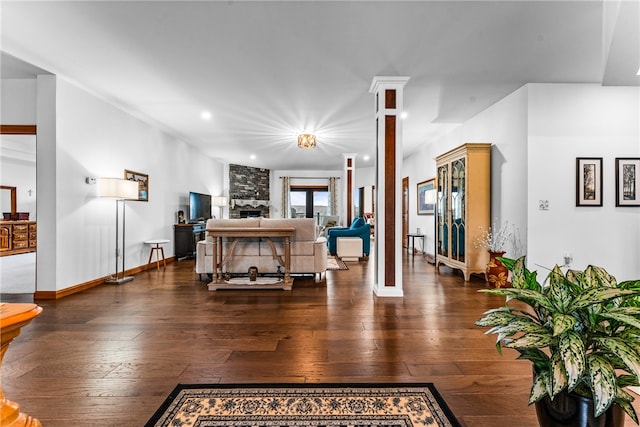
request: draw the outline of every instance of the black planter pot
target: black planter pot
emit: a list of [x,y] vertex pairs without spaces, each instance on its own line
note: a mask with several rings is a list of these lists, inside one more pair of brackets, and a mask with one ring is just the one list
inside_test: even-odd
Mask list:
[[553,401],[547,396],[539,401],[535,404],[538,420],[541,427],[624,427],[625,413],[618,405],[612,405],[605,413],[598,417],[594,417],[593,400],[575,394],[563,392],[556,396]]

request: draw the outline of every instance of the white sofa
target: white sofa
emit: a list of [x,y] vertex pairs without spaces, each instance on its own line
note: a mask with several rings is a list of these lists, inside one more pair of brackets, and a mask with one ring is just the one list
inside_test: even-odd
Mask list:
[[[267,218],[249,218],[245,219],[209,219],[205,228],[222,227],[295,227],[295,231],[291,240],[291,274],[316,274],[320,276],[327,271],[327,247],[326,238],[317,236],[317,228],[312,218],[277,219]],[[247,273],[249,267],[254,266],[258,268],[259,273],[277,273],[279,264],[273,256],[271,246],[265,239],[257,238],[243,238],[239,240],[234,250],[233,257],[225,268],[225,272],[236,273]],[[196,274],[213,274],[213,252],[212,238],[207,234],[206,239],[196,244]],[[284,248],[282,239],[274,239],[273,242],[278,255],[284,256]],[[223,239],[224,254],[227,254],[233,239]],[[280,271],[285,272],[282,266]]]

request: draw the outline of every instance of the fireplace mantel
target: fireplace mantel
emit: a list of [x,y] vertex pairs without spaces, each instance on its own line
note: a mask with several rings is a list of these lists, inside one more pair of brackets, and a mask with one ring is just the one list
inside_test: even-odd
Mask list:
[[231,202],[231,208],[234,209],[237,207],[244,207],[249,206],[255,208],[259,206],[262,206],[269,207],[269,200],[262,200],[240,199],[232,199]]

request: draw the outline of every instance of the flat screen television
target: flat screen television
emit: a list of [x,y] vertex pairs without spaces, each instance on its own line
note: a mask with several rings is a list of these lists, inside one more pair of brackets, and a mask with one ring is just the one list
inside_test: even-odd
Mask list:
[[212,217],[211,212],[211,208],[212,196],[195,192],[189,192],[189,222],[193,223],[197,222],[204,221]]

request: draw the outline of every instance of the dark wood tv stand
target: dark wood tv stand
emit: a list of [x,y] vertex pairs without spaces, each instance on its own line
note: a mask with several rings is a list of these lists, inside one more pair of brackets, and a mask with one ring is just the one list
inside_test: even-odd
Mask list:
[[205,230],[206,222],[200,222],[198,223],[194,223],[174,224],[174,250],[176,259],[180,260],[181,259],[194,258],[195,256],[197,242],[205,239]]

